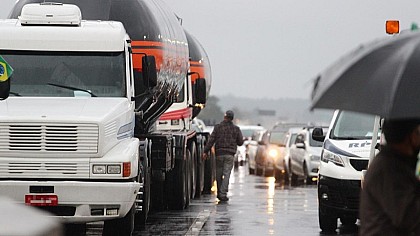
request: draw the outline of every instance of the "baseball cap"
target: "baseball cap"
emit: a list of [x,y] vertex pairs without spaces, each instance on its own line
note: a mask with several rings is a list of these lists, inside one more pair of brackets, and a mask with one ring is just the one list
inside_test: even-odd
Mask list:
[[227,110],[225,113],[225,117],[226,117],[233,120],[234,116],[234,112],[231,110]]

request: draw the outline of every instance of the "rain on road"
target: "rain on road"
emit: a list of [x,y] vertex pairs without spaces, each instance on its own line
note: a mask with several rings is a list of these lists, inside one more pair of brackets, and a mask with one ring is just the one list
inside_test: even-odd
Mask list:
[[[145,227],[135,231],[134,235],[310,235],[328,235],[321,232],[318,225],[318,214],[317,189],[315,184],[309,185],[302,184],[295,186],[286,185],[282,183],[277,183],[273,177],[263,177],[248,174],[247,166],[241,166],[232,172],[231,183],[228,196],[231,200],[226,203],[218,202],[214,193],[202,196],[201,198],[192,200],[189,207],[182,211],[167,211],[151,213]],[[340,235],[353,236],[357,235],[357,227],[345,228],[339,226],[337,233],[332,235]],[[88,235],[100,235],[100,226],[93,224],[88,226]]]

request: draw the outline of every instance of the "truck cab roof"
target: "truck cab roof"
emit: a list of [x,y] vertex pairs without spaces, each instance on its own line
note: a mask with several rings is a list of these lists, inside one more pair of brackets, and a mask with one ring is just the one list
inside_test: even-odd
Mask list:
[[[75,27],[71,26],[60,26],[52,25],[42,26],[38,25],[34,26],[22,25],[20,20],[11,19],[0,20],[0,50],[24,50],[67,51],[124,51],[124,42],[128,37],[122,23],[114,21],[82,21],[80,26]],[[31,37],[30,41],[26,40]]]

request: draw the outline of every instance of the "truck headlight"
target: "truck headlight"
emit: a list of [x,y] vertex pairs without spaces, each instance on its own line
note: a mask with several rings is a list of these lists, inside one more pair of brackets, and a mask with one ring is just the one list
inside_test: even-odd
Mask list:
[[119,165],[108,165],[107,168],[107,173],[110,174],[120,174],[121,172],[121,166]]
[[338,155],[334,153],[324,149],[321,157],[321,161],[326,162],[326,163],[331,162],[337,165],[337,166],[341,166],[344,167],[344,163],[341,157]]
[[92,168],[92,173],[95,174],[121,174],[121,170],[122,168],[120,164],[107,164],[109,165],[103,164],[94,164]]
[[106,165],[93,165],[93,174],[106,174],[106,170],[107,171]]

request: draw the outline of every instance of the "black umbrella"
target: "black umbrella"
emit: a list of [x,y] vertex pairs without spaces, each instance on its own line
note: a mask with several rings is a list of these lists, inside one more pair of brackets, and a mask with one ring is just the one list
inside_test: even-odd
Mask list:
[[316,79],[312,93],[312,108],[327,108],[349,110],[377,115],[387,118],[420,118],[420,32],[403,32],[403,33],[384,39],[375,41],[361,46],[357,49],[343,57],[326,70]]

